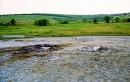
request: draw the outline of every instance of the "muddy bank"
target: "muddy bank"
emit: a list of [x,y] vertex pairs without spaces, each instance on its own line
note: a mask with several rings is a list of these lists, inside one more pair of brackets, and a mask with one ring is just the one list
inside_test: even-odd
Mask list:
[[[115,36],[86,36],[88,37],[82,36],[84,37],[58,37],[38,38],[22,39],[18,39],[7,41],[0,41],[1,45],[3,43],[7,45],[2,45],[1,50],[1,54],[0,58],[2,59],[7,58],[7,60],[0,60],[1,63],[0,68],[0,81],[3,82],[130,82],[130,37],[128,36],[119,36],[121,37]],[[17,59],[9,57],[13,55]],[[18,45],[15,47],[15,42],[20,45]],[[6,55],[2,53],[7,51]]]

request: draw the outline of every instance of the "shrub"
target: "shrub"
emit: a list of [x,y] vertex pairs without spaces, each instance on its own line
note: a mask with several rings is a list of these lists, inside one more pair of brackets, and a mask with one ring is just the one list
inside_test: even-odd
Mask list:
[[110,16],[105,16],[104,19],[106,23],[109,23],[110,19]]
[[116,17],[115,20],[116,23],[118,23],[120,19],[119,17]]
[[88,22],[87,19],[83,19],[82,21],[87,23]]
[[0,25],[3,26],[9,26],[17,24],[16,23],[15,19],[14,18],[12,19],[8,22],[1,22]]
[[130,18],[125,18],[121,21],[124,22],[130,22]]
[[0,26],[3,26],[5,24],[1,23],[0,22]]
[[69,22],[67,21],[64,21],[60,22],[60,24],[69,24]]
[[93,19],[93,23],[95,23],[96,24],[98,20],[95,18]]
[[49,20],[45,19],[41,19],[39,20],[35,20],[34,24],[40,26],[45,26],[49,25]]
[[129,22],[130,22],[130,18],[127,18],[126,21]]
[[10,23],[11,25],[15,25],[16,23],[15,19],[13,19],[15,18],[11,19]]

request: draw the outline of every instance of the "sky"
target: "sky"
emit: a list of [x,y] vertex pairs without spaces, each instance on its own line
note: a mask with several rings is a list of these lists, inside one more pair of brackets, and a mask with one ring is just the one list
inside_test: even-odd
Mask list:
[[36,13],[45,13],[62,14],[79,14],[83,15],[94,14],[106,14],[121,13],[125,13],[130,12],[130,0],[0,0],[0,14],[19,14]]

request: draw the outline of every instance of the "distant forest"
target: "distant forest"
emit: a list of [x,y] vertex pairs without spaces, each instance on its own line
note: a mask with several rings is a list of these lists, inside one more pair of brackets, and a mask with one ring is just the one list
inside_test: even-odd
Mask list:
[[0,15],[0,17],[3,16],[15,16],[13,17],[18,16],[29,16],[33,18],[31,19],[38,17],[38,18],[44,16],[42,17],[47,17],[47,19],[51,19],[60,20],[83,20],[81,19],[92,20],[94,18],[98,19],[99,20],[104,20],[104,16],[112,16],[110,17],[117,16],[121,16],[119,17],[127,15],[127,17],[130,17],[130,13],[126,13],[112,14],[103,14],[89,15],[72,15],[58,14],[46,14],[38,13],[34,13],[32,14],[12,14],[4,15]]

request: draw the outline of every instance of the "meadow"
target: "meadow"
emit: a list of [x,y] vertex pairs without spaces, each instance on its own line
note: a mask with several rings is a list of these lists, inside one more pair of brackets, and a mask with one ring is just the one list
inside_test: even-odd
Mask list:
[[[22,16],[15,17],[17,22],[16,25],[6,26],[0,26],[0,35],[25,35],[26,37],[41,36],[41,37],[44,36],[87,36],[85,35],[90,36],[90,35],[93,36],[100,36],[98,35],[105,36],[103,35],[112,36],[123,36],[130,35],[130,23],[110,23],[98,22],[97,24],[93,24],[80,21],[70,21],[69,24],[52,23],[52,25],[46,26],[38,26],[34,25],[34,22],[37,17],[37,19],[44,18],[48,19],[52,22],[55,22],[52,17],[54,16],[30,16],[28,15],[25,17],[21,15]],[[1,16],[0,19],[0,21],[7,21],[13,17],[11,16]]]

